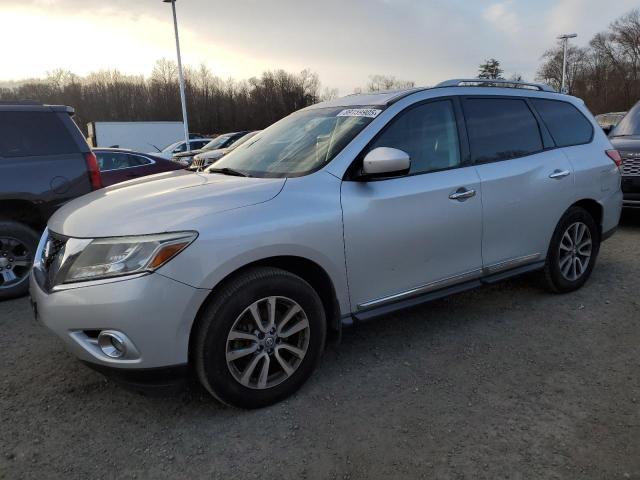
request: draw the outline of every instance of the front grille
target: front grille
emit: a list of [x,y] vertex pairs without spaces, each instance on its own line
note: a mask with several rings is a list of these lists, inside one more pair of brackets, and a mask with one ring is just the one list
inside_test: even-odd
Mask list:
[[620,152],[621,156],[623,160],[623,176],[640,176],[640,153],[628,152]]
[[67,239],[54,233],[49,232],[40,257],[36,263],[35,271],[36,279],[41,287],[46,291],[50,291],[55,284],[55,277],[59,272],[67,243]]
[[201,158],[202,159],[194,159],[191,165],[192,168],[201,168],[205,166],[205,160]]

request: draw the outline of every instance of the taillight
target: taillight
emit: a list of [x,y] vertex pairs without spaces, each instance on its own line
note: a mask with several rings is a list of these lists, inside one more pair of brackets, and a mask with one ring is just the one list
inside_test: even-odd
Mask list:
[[96,156],[93,152],[85,153],[85,159],[88,171],[89,177],[90,182],[92,190],[96,190],[103,187],[99,168]]
[[605,152],[607,155],[616,165],[619,169],[623,164],[623,160],[620,154],[617,150],[608,150]]

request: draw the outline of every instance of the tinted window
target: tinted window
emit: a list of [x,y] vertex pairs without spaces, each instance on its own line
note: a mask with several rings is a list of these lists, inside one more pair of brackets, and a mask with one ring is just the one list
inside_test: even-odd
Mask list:
[[78,152],[79,150],[69,132],[55,112],[0,112],[0,157],[16,157],[50,155],[64,154]]
[[638,103],[630,110],[618,124],[610,136],[623,136],[640,135],[640,103]]
[[148,159],[144,157],[138,155],[128,154],[127,156],[128,162],[130,167],[146,165],[152,162]]
[[408,153],[411,159],[410,174],[421,173],[454,167],[460,165],[460,158],[457,126],[453,107],[451,101],[438,101],[417,106],[399,114],[373,143],[368,150],[380,147],[388,147],[400,149]]
[[464,100],[464,109],[472,156],[475,162],[487,162],[514,158],[534,153],[543,150],[542,141],[537,121],[524,100],[516,99],[509,99],[482,98]]
[[[532,99],[532,103],[550,132],[557,146],[562,147],[587,143],[591,140],[593,132],[593,128],[591,124],[574,106],[567,102],[550,100]],[[612,121],[612,116],[609,115],[605,117],[605,122],[609,125]]]
[[127,154],[119,152],[96,152],[99,168],[102,171],[118,170],[123,169],[140,166],[150,163],[150,161],[140,156]]

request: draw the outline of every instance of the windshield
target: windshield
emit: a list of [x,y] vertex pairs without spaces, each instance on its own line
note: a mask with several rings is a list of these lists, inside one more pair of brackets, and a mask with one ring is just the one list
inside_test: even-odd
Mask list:
[[160,151],[164,152],[171,152],[180,144],[184,142],[182,141],[178,141],[173,143],[172,143],[165,147]]
[[329,162],[366,126],[379,114],[381,110],[370,108],[325,108],[301,111],[286,117],[244,143],[214,164],[216,169],[228,168],[250,176],[269,177],[301,176],[319,169]]
[[235,142],[230,146],[229,145],[228,150],[233,150],[237,148],[253,137],[257,134],[261,132],[259,131],[255,131],[247,134],[241,137]]
[[640,135],[640,102],[631,109],[617,125],[613,131],[611,135],[612,137],[623,136]]
[[228,141],[231,137],[226,135],[222,135],[217,137],[202,147],[203,150],[210,150],[222,148]]

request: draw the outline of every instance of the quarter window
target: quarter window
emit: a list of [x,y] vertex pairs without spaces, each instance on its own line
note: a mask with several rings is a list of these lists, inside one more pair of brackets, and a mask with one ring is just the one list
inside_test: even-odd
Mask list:
[[457,125],[452,102],[447,100],[422,104],[400,113],[367,150],[369,151],[379,147],[389,147],[402,150],[409,154],[411,161],[410,174],[424,173],[460,166],[460,155]]
[[0,112],[0,157],[17,157],[51,155],[74,153],[80,151],[69,132],[55,112]]
[[[555,142],[558,147],[563,147],[588,143],[591,139],[593,134],[593,128],[590,122],[579,112],[577,108],[569,103],[562,101],[535,99],[531,99],[532,103],[550,132]],[[607,123],[613,123],[612,116],[609,115],[604,118]]]
[[145,165],[151,163],[151,162],[143,157],[119,152],[96,152],[99,168],[102,171],[108,171],[125,169]]
[[473,162],[482,163],[510,159],[535,153],[541,151],[543,147],[539,126],[533,114],[524,100],[518,99],[486,98],[466,99],[463,104]]

